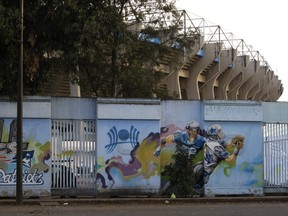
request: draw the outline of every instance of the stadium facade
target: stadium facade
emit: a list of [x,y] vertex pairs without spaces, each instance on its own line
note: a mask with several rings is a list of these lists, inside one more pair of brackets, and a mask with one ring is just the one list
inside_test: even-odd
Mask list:
[[158,69],[167,75],[162,81],[167,87],[171,95],[175,95],[180,99],[184,99],[209,100],[213,99],[226,100],[248,100],[277,101],[283,92],[283,86],[278,77],[263,56],[250,45],[247,45],[243,39],[238,39],[231,33],[227,33],[218,25],[211,25],[203,18],[195,17],[182,10],[180,22],[182,26],[183,35],[188,31],[200,36],[190,48],[182,50],[182,52],[172,49],[164,58],[159,61],[160,65]]
[[[158,62],[157,70],[165,75],[160,84],[166,86],[170,95],[178,99],[209,100],[213,99],[222,100],[245,100],[276,101],[280,98],[284,90],[282,82],[259,51],[255,50],[251,45],[247,45],[243,39],[238,39],[231,32],[226,32],[218,25],[209,24],[204,18],[197,17],[184,11],[179,11],[180,15],[177,21],[180,27],[179,32],[184,36],[188,31],[191,37],[191,32],[195,35],[195,39],[193,43],[190,47],[178,48],[176,43],[170,43],[171,48]],[[69,77],[65,75],[56,75],[50,80],[57,80],[46,85],[44,90],[53,96],[80,96],[80,90],[78,86],[72,85],[69,81]],[[136,24],[129,20],[131,24],[129,28],[139,34],[139,38],[143,37],[142,30],[151,26],[150,20],[160,11],[154,11],[154,14],[146,17],[146,21]],[[161,14],[161,18],[168,27],[170,21],[175,23],[175,19],[171,21],[171,14]],[[161,43],[161,38],[150,38],[148,42],[157,43]],[[154,7],[153,1],[150,1],[150,8]]]

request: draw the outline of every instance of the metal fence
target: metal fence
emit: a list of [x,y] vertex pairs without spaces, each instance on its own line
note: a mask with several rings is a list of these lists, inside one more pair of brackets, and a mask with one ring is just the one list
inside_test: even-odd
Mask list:
[[270,193],[281,192],[288,192],[288,167],[287,169],[288,163],[288,123],[267,123],[263,125],[264,145],[264,191],[266,188],[266,192],[272,192]]
[[96,166],[97,162],[96,158],[96,131],[95,129],[96,125],[95,120],[52,120],[52,173],[52,194],[61,196],[77,194],[90,195],[96,192],[96,180],[97,172]]

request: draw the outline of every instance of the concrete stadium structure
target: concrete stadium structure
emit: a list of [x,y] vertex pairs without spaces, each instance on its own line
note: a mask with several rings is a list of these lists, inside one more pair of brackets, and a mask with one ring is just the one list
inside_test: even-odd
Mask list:
[[181,21],[185,27],[184,31],[193,31],[201,36],[196,40],[193,47],[179,51],[174,50],[167,54],[164,59],[161,59],[159,68],[163,73],[167,74],[163,81],[167,87],[171,95],[175,95],[180,99],[205,99],[209,100],[213,99],[226,100],[248,100],[277,101],[283,92],[283,85],[264,58],[259,52],[254,50],[253,47],[246,44],[243,39],[236,39],[232,33],[225,33],[221,27],[217,25],[210,25],[202,18],[192,18],[184,11],[182,11]]
[[[179,49],[171,42],[166,44],[172,48],[164,57],[158,60],[159,65],[155,69],[166,75],[160,84],[166,86],[171,96],[178,99],[182,99],[209,100],[213,99],[222,100],[248,100],[277,101],[282,94],[284,89],[280,79],[277,76],[262,55],[251,46],[246,44],[244,40],[235,38],[233,34],[225,32],[219,25],[210,25],[204,18],[194,17],[185,11],[180,11],[181,16],[177,21],[180,27],[179,31],[179,35],[191,35],[191,31],[195,36],[194,42],[190,47],[186,47]],[[53,96],[81,96],[79,87],[70,84],[68,75],[61,75],[56,75],[50,80],[56,80],[44,86],[44,95],[48,93]],[[151,26],[151,21],[157,13],[159,18],[160,11],[155,11],[156,14],[147,16],[143,23],[132,24],[129,28],[140,36],[142,30]],[[164,23],[169,27],[169,22],[175,22],[175,20],[171,21],[171,14],[161,14]],[[161,30],[158,26],[152,26],[153,28]],[[155,7],[152,0],[150,7]],[[133,18],[128,22],[133,23]]]

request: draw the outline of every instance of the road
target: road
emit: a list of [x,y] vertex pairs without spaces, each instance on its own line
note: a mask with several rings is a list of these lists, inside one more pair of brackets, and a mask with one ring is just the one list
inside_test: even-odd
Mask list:
[[69,203],[65,203],[61,205],[50,206],[30,205],[25,205],[21,206],[17,205],[8,205],[0,206],[0,215],[27,216],[96,216],[151,216],[191,216],[195,215],[200,216],[204,215],[221,216],[271,216],[287,216],[288,212],[288,202],[257,202],[251,203],[210,203],[202,204],[196,203],[174,204],[167,203],[159,204],[119,204],[111,205],[113,204],[83,205],[69,205]]

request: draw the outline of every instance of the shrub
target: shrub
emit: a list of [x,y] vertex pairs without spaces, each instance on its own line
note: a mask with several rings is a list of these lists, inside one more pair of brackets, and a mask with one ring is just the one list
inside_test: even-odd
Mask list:
[[167,190],[162,192],[165,194],[170,193],[174,193],[176,196],[181,197],[188,197],[193,195],[194,193],[193,184],[194,186],[193,159],[194,155],[190,155],[187,149],[179,148],[178,148],[172,156],[172,162],[168,165],[165,166],[162,174],[168,176],[171,184],[170,183],[170,188],[167,188]]

